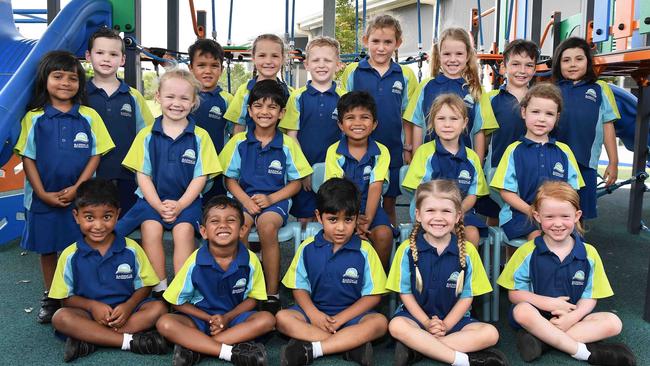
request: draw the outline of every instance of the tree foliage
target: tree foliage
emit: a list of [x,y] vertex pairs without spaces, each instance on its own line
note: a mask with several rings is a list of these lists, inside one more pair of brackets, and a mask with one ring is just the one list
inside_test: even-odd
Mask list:
[[[341,46],[341,53],[343,54],[355,52],[355,6],[352,0],[336,0],[336,19],[335,36]],[[360,50],[362,46],[361,37],[363,33],[362,29],[359,29],[358,39],[359,49]],[[362,23],[360,18],[359,23],[360,28]],[[363,16],[360,12],[359,17]]]

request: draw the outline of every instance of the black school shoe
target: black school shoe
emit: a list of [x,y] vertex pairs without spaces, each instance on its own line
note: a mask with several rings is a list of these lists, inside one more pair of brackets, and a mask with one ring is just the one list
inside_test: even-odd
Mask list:
[[374,357],[373,356],[373,348],[371,342],[367,342],[360,346],[353,349],[345,352],[343,356],[343,360],[355,362],[363,366],[369,366],[373,364]]
[[131,352],[139,354],[155,354],[159,355],[168,353],[168,346],[166,341],[164,337],[155,330],[147,332],[134,334],[132,339],[130,342],[130,348]]
[[84,357],[94,352],[96,348],[94,344],[88,343],[68,336],[64,348],[64,362],[70,362],[78,358]]
[[616,366],[636,366],[636,360],[634,355],[630,349],[624,344],[620,343],[609,343],[597,342],[595,343],[587,343],[586,346],[591,353],[588,359],[588,363],[593,365]]
[[267,354],[264,345],[260,343],[248,342],[242,342],[244,343],[235,344],[232,349],[232,353],[231,362],[237,366],[267,366]]
[[524,329],[517,330],[516,341],[517,348],[521,357],[523,361],[527,362],[531,362],[538,358],[545,352],[551,348],[539,339]]
[[480,351],[467,353],[469,360],[470,366],[507,366],[509,365],[507,357],[500,351],[494,348],[490,348]]
[[275,297],[269,296],[267,300],[259,303],[259,311],[265,311],[269,312],[275,316],[281,309],[281,304],[280,299]]
[[294,339],[291,339],[286,345],[281,348],[280,354],[281,366],[298,366],[311,364],[314,360],[313,355],[313,348],[311,342],[302,341]]
[[45,291],[42,299],[41,300],[41,306],[37,315],[37,322],[42,324],[46,324],[51,323],[51,319],[54,314],[61,306],[61,301],[57,299],[53,299],[48,297],[48,291]]
[[202,358],[202,354],[191,350],[176,344],[174,347],[172,359],[172,366],[190,366],[196,364],[200,362]]
[[394,366],[406,366],[413,363],[420,361],[423,357],[420,353],[408,347],[401,342],[396,340],[394,359]]

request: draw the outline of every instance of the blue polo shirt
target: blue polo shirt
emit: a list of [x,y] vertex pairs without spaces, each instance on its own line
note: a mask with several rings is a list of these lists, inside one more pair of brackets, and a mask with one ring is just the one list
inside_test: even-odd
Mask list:
[[307,85],[292,92],[287,104],[286,112],[278,127],[288,130],[298,130],[297,137],[302,150],[310,165],[325,161],[327,147],[334,143],[340,138],[341,134],[338,124],[337,104],[339,99],[345,92],[333,82],[331,87],[326,92],[321,92],[312,86],[309,80]]
[[[248,114],[248,100],[250,93],[254,86],[258,78],[254,78],[249,80],[246,84],[242,84],[237,90],[224,115],[225,119],[233,123],[250,127],[254,126],[254,122]],[[283,89],[286,98],[288,99],[292,90],[286,83],[279,79],[276,80]]]
[[494,115],[499,126],[491,135],[486,162],[486,171],[488,172],[492,169],[497,167],[502,156],[508,146],[526,134],[526,129],[525,122],[522,117],[520,103],[516,97],[506,90],[506,84],[503,84],[499,89],[491,91],[487,93]]
[[221,151],[225,143],[226,134],[225,133],[228,121],[223,117],[233,97],[230,93],[222,90],[220,86],[216,86],[216,88],[210,91],[202,91],[199,93],[200,101],[199,108],[191,114],[197,125],[207,131],[214,144],[217,153]]
[[387,71],[382,76],[372,67],[367,58],[357,63],[348,64],[341,78],[344,89],[348,91],[366,91],[374,97],[377,107],[378,124],[371,136],[389,149],[391,157],[391,167],[401,167],[403,163],[403,129],[402,125],[403,115],[411,98],[417,89],[417,80],[412,70],[407,66],[403,66],[392,61]]
[[264,277],[261,265],[256,255],[250,251],[240,242],[237,246],[237,255],[231,262],[226,270],[222,269],[209,251],[208,243],[204,243],[200,248],[193,252],[176,275],[163,295],[165,300],[174,305],[191,304],[210,315],[227,313],[248,298],[267,300]]
[[96,176],[107,179],[122,179],[131,180],[135,179],[133,173],[126,169],[121,164],[135,138],[136,134],[147,125],[152,124],[154,119],[143,96],[135,89],[128,86],[123,80],[119,79],[120,84],[117,90],[110,97],[103,89],[96,86],[91,79],[86,84],[88,103],[102,118],[111,137],[115,144],[115,149],[103,156],[97,169]]
[[421,293],[417,291],[415,279],[415,270],[409,240],[405,240],[397,249],[391,266],[386,285],[387,289],[402,294],[412,294],[428,317],[435,315],[442,319],[444,319],[459,299],[477,296],[493,291],[477,250],[470,242],[465,242],[466,260],[463,288],[458,298],[455,294],[458,276],[461,270],[459,259],[459,251],[456,236],[452,234],[450,242],[440,255],[436,249],[425,240],[423,231],[420,231],[415,242],[418,255],[418,266],[423,282],[423,289]]
[[258,193],[267,195],[278,191],[286,186],[287,182],[303,178],[313,172],[297,143],[290,137],[277,131],[273,139],[265,146],[255,137],[253,127],[232,137],[222,151],[219,157],[226,177],[236,179],[241,187],[249,196]]
[[564,104],[556,132],[557,139],[567,144],[574,153],[578,162],[582,166],[597,169],[603,142],[603,125],[621,118],[617,107],[613,93],[607,83],[600,81],[589,83],[582,81],[574,84],[572,80],[561,80],[558,84],[562,94]]
[[379,181],[383,183],[385,189],[389,181],[389,174],[388,174],[391,158],[388,149],[383,145],[370,138],[368,140],[368,147],[366,152],[360,161],[350,154],[346,135],[342,136],[339,141],[330,146],[327,151],[325,174],[324,181],[333,178],[346,178],[355,183],[361,194],[361,204],[362,210],[364,210],[370,184]]
[[405,113],[405,118],[424,130],[424,142],[431,141],[435,136],[435,132],[426,133],[430,118],[429,113],[432,105],[435,98],[442,94],[449,93],[455,94],[462,98],[467,107],[468,117],[467,133],[463,134],[465,146],[473,147],[473,138],[480,130],[485,130],[486,135],[499,127],[494,116],[489,101],[483,92],[478,102],[471,94],[469,87],[464,78],[450,79],[440,72],[437,76],[424,79],[420,84]]
[[[122,164],[133,171],[142,173],[151,177],[160,200],[172,199],[177,200],[182,196],[193,179],[205,175],[210,179],[222,172],[214,146],[207,132],[196,125],[192,118],[188,117],[189,122],[182,134],[174,139],[165,134],[162,125],[162,117],[158,117],[153,124],[140,131],[137,136]],[[141,189],[137,188],[136,193],[140,198],[144,198]]]
[[569,296],[571,304],[575,304],[581,299],[598,299],[612,296],[613,292],[606,275],[602,261],[597,251],[592,245],[582,242],[580,235],[571,234],[575,242],[571,251],[564,260],[560,261],[558,256],[549,249],[541,236],[529,241],[517,249],[499,276],[497,283],[508,290],[522,290],[549,297]]
[[56,269],[48,296],[55,299],[64,299],[73,296],[77,296],[98,301],[113,306],[126,302],[139,288],[157,285],[159,281],[143,249],[133,240],[116,235],[110,247],[103,256],[96,250],[87,244],[83,238],[66,248],[59,257]]
[[299,247],[282,281],[287,288],[308,291],[312,301],[317,309],[329,315],[335,315],[348,308],[362,297],[372,295],[380,295],[387,292],[385,288],[386,276],[378,256],[371,244],[355,235],[335,252],[333,252],[333,244],[324,239],[322,230],[314,237],[307,238]]
[[[576,190],[584,186],[584,182],[581,175],[576,161],[570,148],[566,145],[551,138],[548,143],[542,144],[532,141],[522,136],[519,140],[509,145],[504,154],[496,170],[490,185],[495,188],[502,189],[517,193],[520,198],[530,205],[534,199],[538,188],[545,180],[560,180],[568,183]],[[498,219],[501,227],[515,216],[526,216],[527,214],[512,209],[506,202],[500,212]]]
[[[21,121],[21,131],[14,150],[17,155],[34,160],[41,182],[46,192],[56,192],[76,184],[91,157],[99,154],[103,155],[115,147],[107,129],[99,114],[91,108],[76,104],[67,112],[62,112],[47,103],[43,109],[29,111]],[[24,200],[24,207],[32,212],[50,212],[53,208],[42,201],[34,192],[30,181],[25,177]]]

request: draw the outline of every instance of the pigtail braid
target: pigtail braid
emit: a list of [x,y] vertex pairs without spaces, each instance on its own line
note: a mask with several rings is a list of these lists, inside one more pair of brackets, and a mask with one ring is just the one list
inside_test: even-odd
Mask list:
[[418,252],[416,244],[417,236],[421,229],[421,225],[418,221],[414,225],[410,235],[409,236],[409,245],[414,265],[415,273],[415,283],[417,291],[421,293],[423,289],[423,282],[422,277],[417,264],[418,260]]
[[464,285],[464,280],[465,270],[467,265],[466,260],[466,252],[465,233],[465,229],[464,224],[462,216],[457,224],[455,228],[457,239],[457,243],[459,251],[459,260],[461,268],[456,284],[456,296],[459,296],[462,292]]

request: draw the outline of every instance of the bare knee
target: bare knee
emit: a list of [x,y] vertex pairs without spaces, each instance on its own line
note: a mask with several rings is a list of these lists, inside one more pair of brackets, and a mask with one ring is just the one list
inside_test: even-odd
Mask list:
[[264,334],[272,331],[275,327],[276,323],[276,318],[270,313],[265,311],[261,311],[255,314],[255,319],[252,321],[256,329],[258,329]]
[[280,310],[275,317],[275,325],[280,332],[286,333],[288,327],[291,322],[297,320],[295,316],[293,315],[294,311],[290,310]]
[[372,326],[372,334],[377,338],[383,336],[386,332],[388,328],[388,321],[384,315],[380,314],[371,314],[367,322],[363,320],[363,324],[367,323]]
[[58,309],[52,317],[51,321],[54,328],[58,328],[57,329],[65,327],[75,322],[79,315],[72,311],[68,308],[63,307],[63,308]]
[[610,337],[620,334],[622,330],[622,322],[618,316],[612,313],[604,313],[603,316],[602,326],[606,328],[608,332]]
[[493,325],[485,323],[483,326],[484,339],[487,344],[488,347],[494,345],[498,342],[499,338],[499,333],[497,329]]
[[513,311],[513,317],[516,322],[523,326],[524,325],[530,324],[530,322],[538,311],[536,308],[529,303],[525,302],[522,302],[514,306]]
[[160,334],[164,335],[165,336],[169,335],[174,330],[176,321],[171,314],[165,314],[160,317],[156,323],[156,328]]
[[408,332],[410,331],[410,327],[406,320],[399,316],[392,319],[388,324],[388,328],[390,335],[399,340],[403,339]]

